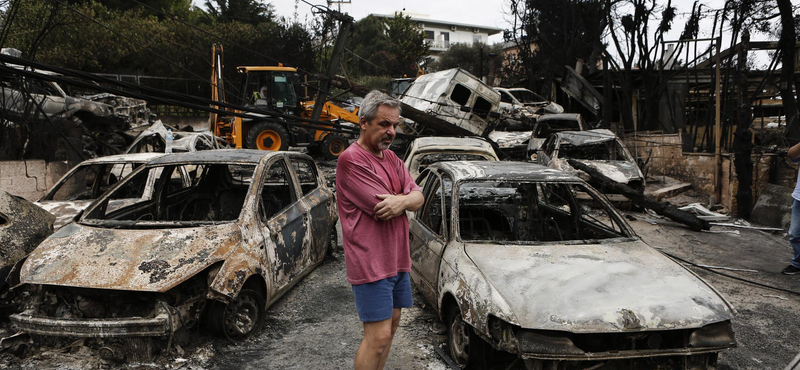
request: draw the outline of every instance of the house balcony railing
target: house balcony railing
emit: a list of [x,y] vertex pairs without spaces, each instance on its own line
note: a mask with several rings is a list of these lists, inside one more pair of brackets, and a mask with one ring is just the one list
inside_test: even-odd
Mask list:
[[451,44],[449,40],[439,41],[441,40],[436,40],[426,39],[425,41],[430,47],[430,49],[437,49],[444,50],[449,49],[449,48]]

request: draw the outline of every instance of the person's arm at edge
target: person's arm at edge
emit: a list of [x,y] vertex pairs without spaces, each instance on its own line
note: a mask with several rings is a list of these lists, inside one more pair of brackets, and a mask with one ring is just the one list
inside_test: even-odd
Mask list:
[[416,211],[421,207],[424,201],[424,198],[420,190],[413,190],[407,194],[402,195],[380,194],[375,196],[382,201],[376,205],[374,209],[376,216],[382,220],[389,220],[402,214],[406,211]]
[[791,147],[788,152],[787,154],[792,161],[797,163],[800,159],[800,142],[798,142],[798,143]]

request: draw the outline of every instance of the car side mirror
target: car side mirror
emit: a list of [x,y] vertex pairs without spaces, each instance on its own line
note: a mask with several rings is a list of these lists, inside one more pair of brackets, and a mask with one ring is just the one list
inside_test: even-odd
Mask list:
[[468,106],[464,105],[463,104],[460,108],[460,111],[465,112],[471,112],[472,110],[472,108]]

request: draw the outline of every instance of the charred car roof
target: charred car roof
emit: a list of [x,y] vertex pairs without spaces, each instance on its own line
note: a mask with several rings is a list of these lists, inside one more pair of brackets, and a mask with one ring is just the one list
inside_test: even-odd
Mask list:
[[441,162],[430,166],[431,169],[440,168],[452,174],[456,182],[463,180],[481,179],[492,180],[521,180],[544,181],[582,181],[577,177],[564,172],[533,163],[504,161],[450,161],[448,162]]
[[256,164],[260,162],[263,158],[272,156],[280,153],[299,156],[304,156],[300,153],[288,152],[267,151],[251,149],[216,149],[209,150],[190,152],[175,153],[163,156],[155,160],[150,161],[149,164],[154,165],[165,165],[169,164],[193,162],[216,163],[249,163]]
[[88,159],[80,163],[82,165],[90,164],[111,163],[136,162],[147,162],[155,158],[165,155],[164,153],[130,153],[128,154],[123,154],[106,156]]
[[427,149],[433,147],[441,148],[451,146],[473,146],[477,148],[491,148],[491,145],[483,139],[471,137],[420,137],[415,140],[420,150],[421,149]]
[[549,114],[543,115],[539,118],[539,122],[551,120],[579,120],[580,118],[580,114],[574,113],[560,113],[556,114]]
[[554,134],[558,135],[560,142],[577,146],[608,141],[616,139],[616,135],[608,129],[592,129],[594,130],[580,131],[565,131]]

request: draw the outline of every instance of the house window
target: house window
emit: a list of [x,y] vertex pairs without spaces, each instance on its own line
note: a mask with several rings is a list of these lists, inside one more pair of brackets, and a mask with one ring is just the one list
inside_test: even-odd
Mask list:
[[483,43],[482,36],[483,35],[473,35],[473,43]]
[[434,31],[426,31],[428,30],[424,31],[425,35],[425,39],[428,40],[433,40],[434,38]]

